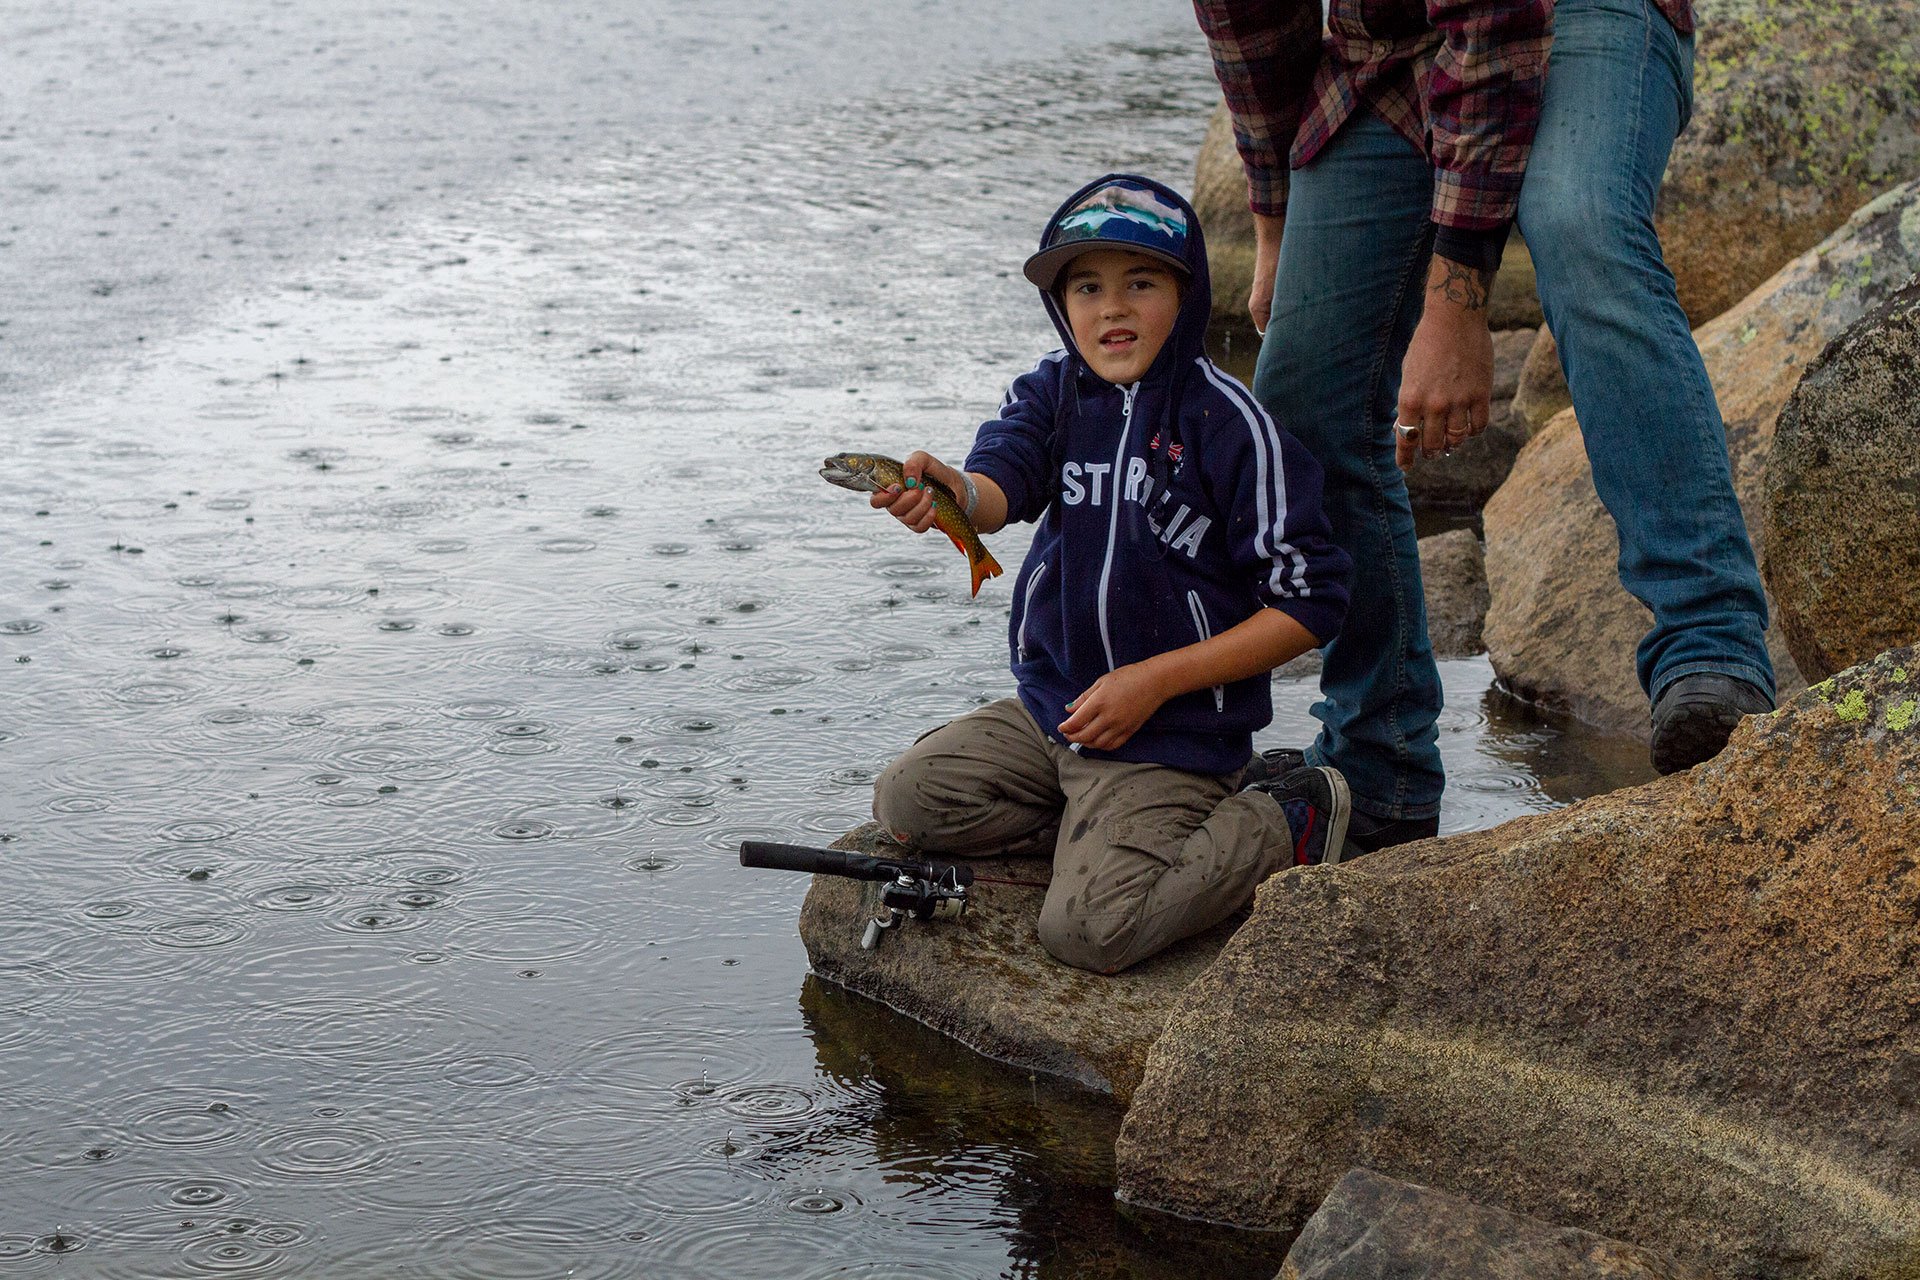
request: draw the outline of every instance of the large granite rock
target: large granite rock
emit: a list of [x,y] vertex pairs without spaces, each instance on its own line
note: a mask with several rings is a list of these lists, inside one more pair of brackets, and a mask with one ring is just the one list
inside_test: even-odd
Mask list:
[[1298,1236],[1276,1280],[1544,1280],[1710,1280],[1709,1273],[1648,1250],[1580,1231],[1562,1228],[1359,1168],[1343,1176]]
[[1728,309],[1795,256],[1838,227],[1854,209],[1895,183],[1920,176],[1920,7],[1911,3],[1833,3],[1829,0],[1700,0],[1693,119],[1675,144],[1656,209],[1656,223],[1686,311],[1696,326]]
[[[1234,921],[1178,945],[1116,976],[1101,976],[1066,967],[1044,952],[1034,926],[1052,869],[1045,859],[973,859],[978,877],[968,913],[956,922],[907,922],[887,932],[871,952],[859,948],[864,925],[878,912],[878,884],[816,875],[801,912],[800,931],[816,974],[938,1029],[986,1056],[1066,1079],[1127,1101],[1140,1077],[1147,1054],[1179,992],[1212,961]],[[897,857],[901,850],[873,823],[837,841],[834,847]],[[1028,881],[1030,885],[987,883],[988,879]]]
[[1435,459],[1420,459],[1404,473],[1411,501],[1416,511],[1477,511],[1502,483],[1530,433],[1523,422],[1516,421],[1511,411],[1524,366],[1535,340],[1535,330],[1519,328],[1494,333],[1494,371],[1488,429],[1451,454]]
[[[1484,634],[1491,661],[1505,685],[1524,699],[1567,710],[1601,728],[1646,736],[1647,707],[1633,670],[1633,650],[1649,625],[1650,614],[1621,588],[1616,577],[1617,533],[1595,494],[1575,415],[1564,411],[1521,452],[1507,481],[1483,510],[1491,601]],[[1732,310],[1695,332],[1724,417],[1736,489],[1758,552],[1765,552],[1759,533],[1765,460],[1771,447],[1775,420],[1802,374],[1824,345],[1905,284],[1920,266],[1920,185],[1919,181],[1904,184],[1869,204],[1829,239],[1794,261]],[[1803,686],[1776,627],[1769,637],[1783,695]]]
[[1764,569],[1788,644],[1802,672],[1817,679],[1894,645],[1920,640],[1920,278],[1837,338],[1808,370],[1781,413],[1766,468]]
[[1419,539],[1418,545],[1426,607],[1428,632],[1436,658],[1471,657],[1485,651],[1482,639],[1482,627],[1488,603],[1483,551],[1478,537],[1469,529],[1457,529]]
[[1117,1143],[1118,1191],[1129,1202],[1252,1227],[1297,1227],[1345,1171],[1357,1164],[1511,1210],[1659,1249],[1731,1277],[1903,1277],[1920,1274],[1920,790],[1920,649],[1896,650],[1808,691],[1774,715],[1747,719],[1719,758],[1688,772],[1481,832],[1404,846],[1338,867],[1289,869],[1261,886],[1253,912],[1210,969],[1186,989],[1152,1054]]

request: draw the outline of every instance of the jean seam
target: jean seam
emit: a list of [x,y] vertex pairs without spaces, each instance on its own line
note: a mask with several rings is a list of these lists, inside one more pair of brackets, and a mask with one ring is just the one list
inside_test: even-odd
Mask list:
[[[1376,354],[1363,401],[1362,444],[1371,483],[1371,495],[1377,527],[1386,527],[1388,512],[1384,501],[1378,460],[1373,445],[1375,406],[1383,386],[1385,368],[1393,344],[1392,340],[1405,310],[1408,287],[1428,255],[1429,244],[1425,227],[1415,233],[1396,290],[1394,305],[1385,315],[1376,343]],[[1389,721],[1396,755],[1405,756],[1408,745],[1400,704],[1410,689],[1405,658],[1409,633],[1403,609],[1396,609],[1394,684],[1390,705]],[[1385,557],[1390,587],[1397,602],[1405,598],[1398,559],[1390,554]],[[1402,807],[1407,783],[1405,770],[1395,769],[1391,806],[1396,812]]]

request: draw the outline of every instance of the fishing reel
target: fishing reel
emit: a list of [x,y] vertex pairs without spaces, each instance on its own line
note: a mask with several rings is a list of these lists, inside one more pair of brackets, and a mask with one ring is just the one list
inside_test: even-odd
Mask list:
[[747,840],[741,845],[740,858],[742,866],[799,871],[881,882],[881,913],[868,921],[861,939],[862,950],[874,950],[884,932],[908,918],[925,921],[958,919],[965,913],[974,873],[971,867],[948,863],[879,858],[843,851]]

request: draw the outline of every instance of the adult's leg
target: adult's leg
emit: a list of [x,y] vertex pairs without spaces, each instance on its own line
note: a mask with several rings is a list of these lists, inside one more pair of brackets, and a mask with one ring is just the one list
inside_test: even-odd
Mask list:
[[1237,775],[1196,774],[1166,767],[1082,758],[1056,746],[1061,784],[1066,796],[1053,863],[1053,878],[1038,921],[1039,937],[1049,952],[1067,965],[1113,974],[1153,955],[1177,941],[1210,928],[1247,904],[1260,881],[1293,861],[1293,840],[1280,804],[1268,794],[1236,791]]
[[1017,697],[995,702],[922,736],[875,780],[873,815],[898,840],[916,850],[953,856],[1044,855],[1053,848],[1063,800],[1049,743]]
[[1540,128],[1520,196],[1519,223],[1534,260],[1543,310],[1558,345],[1600,498],[1619,527],[1619,580],[1655,617],[1635,656],[1639,681],[1654,700],[1681,676],[1707,671],[1744,680],[1772,695],[1773,674],[1764,639],[1766,603],[1732,482],[1722,419],[1654,231],[1653,205],[1674,139],[1691,111],[1692,39],[1680,37],[1649,0],[1559,0]]
[[1365,113],[1348,122],[1312,164],[1293,174],[1269,322],[1252,388],[1276,421],[1302,442],[1325,470],[1324,500],[1334,537],[1355,563],[1348,614],[1341,634],[1325,648],[1321,700],[1312,710],[1324,725],[1307,758],[1337,767],[1348,780],[1356,810],[1379,819],[1423,819],[1438,813],[1444,780],[1435,727],[1443,696],[1427,632],[1417,541],[1404,477],[1395,462],[1392,432],[1402,360],[1419,318],[1431,241],[1432,169],[1423,156],[1380,119]]

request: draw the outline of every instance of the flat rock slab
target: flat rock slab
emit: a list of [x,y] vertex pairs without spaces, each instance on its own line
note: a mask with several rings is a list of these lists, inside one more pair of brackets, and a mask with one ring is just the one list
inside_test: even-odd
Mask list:
[[[815,973],[951,1036],[979,1053],[1017,1066],[1058,1076],[1128,1101],[1141,1076],[1149,1047],[1160,1034],[1178,995],[1215,957],[1231,932],[1233,921],[1186,941],[1119,975],[1109,977],[1072,969],[1053,959],[1040,945],[1035,926],[1045,889],[987,882],[994,879],[1048,883],[1052,869],[1044,859],[969,859],[978,876],[967,914],[957,921],[906,922],[886,931],[871,952],[859,946],[866,922],[879,913],[879,884],[831,876],[815,876],[802,910],[799,928]],[[900,856],[902,849],[869,823],[837,841],[834,847],[882,856]]]
[[1130,1203],[1276,1231],[1299,1227],[1343,1174],[1356,1164],[1541,1218],[1652,1247],[1731,1277],[1884,1277],[1920,1276],[1920,649],[1907,647],[1819,684],[1773,715],[1748,718],[1715,761],[1664,779],[1485,831],[1399,847],[1336,868],[1291,868],[1262,885],[1251,917],[1180,1001],[1153,1051],[1116,1145],[1118,1190]]
[[1586,1232],[1558,1227],[1359,1168],[1344,1175],[1296,1239],[1277,1280],[1712,1280],[1709,1273],[1654,1252]]

